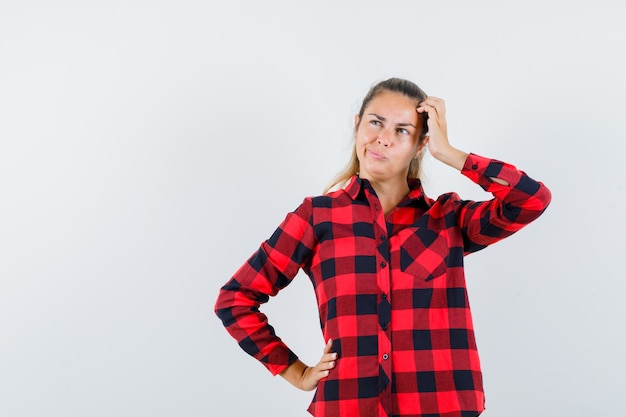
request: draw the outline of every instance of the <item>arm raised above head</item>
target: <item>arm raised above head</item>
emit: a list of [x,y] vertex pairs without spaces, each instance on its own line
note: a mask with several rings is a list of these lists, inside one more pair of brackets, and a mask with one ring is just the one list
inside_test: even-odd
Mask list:
[[539,217],[551,202],[551,192],[544,184],[533,179],[512,165],[497,160],[485,158],[471,153],[465,162],[462,173],[495,197],[491,200],[478,202],[470,201],[461,201],[456,213],[463,232],[466,252],[473,252],[513,234]]

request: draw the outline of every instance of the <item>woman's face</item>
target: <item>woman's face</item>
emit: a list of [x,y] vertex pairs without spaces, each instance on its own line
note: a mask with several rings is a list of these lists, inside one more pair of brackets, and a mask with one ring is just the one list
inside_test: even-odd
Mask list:
[[375,181],[406,180],[411,160],[416,157],[421,148],[418,142],[422,126],[416,110],[417,104],[414,100],[398,93],[385,91],[374,98],[364,110],[361,121],[358,115],[355,116],[356,137],[355,141],[357,157],[359,161],[359,177]]

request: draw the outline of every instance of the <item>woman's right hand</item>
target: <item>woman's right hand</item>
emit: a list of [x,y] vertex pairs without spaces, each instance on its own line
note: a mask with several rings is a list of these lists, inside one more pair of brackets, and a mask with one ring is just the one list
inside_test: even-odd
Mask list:
[[320,380],[327,377],[331,369],[336,367],[337,353],[331,353],[332,345],[332,339],[329,339],[323,350],[323,354],[319,362],[314,367],[308,367],[298,360],[293,363],[280,374],[284,378],[293,385],[300,389],[307,391],[315,390]]

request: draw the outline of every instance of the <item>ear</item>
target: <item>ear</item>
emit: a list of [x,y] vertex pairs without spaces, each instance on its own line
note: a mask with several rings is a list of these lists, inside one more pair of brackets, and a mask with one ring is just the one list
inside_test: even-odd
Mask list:
[[354,125],[355,131],[358,126],[360,119],[358,114],[355,114],[354,119]]
[[429,138],[428,134],[427,134],[422,142],[418,147],[418,149],[415,157],[417,158],[417,157],[421,151],[425,148],[429,140]]

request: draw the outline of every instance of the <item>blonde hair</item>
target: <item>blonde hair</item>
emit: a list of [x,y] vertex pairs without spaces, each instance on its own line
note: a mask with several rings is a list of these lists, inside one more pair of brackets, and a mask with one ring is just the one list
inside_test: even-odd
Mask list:
[[[402,94],[409,98],[416,100],[419,103],[427,97],[426,93],[414,83],[405,79],[395,78],[391,78],[380,82],[371,87],[369,91],[363,100],[358,116],[359,124],[365,109],[373,99],[383,92],[394,92]],[[324,190],[324,195],[336,188],[343,188],[352,177],[359,172],[359,161],[356,152],[356,143],[354,143],[352,149],[350,160],[343,170],[338,173]],[[420,152],[417,157],[410,162],[407,178],[419,178],[421,173],[421,168],[422,152]],[[419,144],[423,143],[424,139],[428,132],[427,119],[427,114],[423,113],[419,115],[422,120],[422,129],[418,141]],[[358,128],[358,123],[355,127],[355,133]]]

